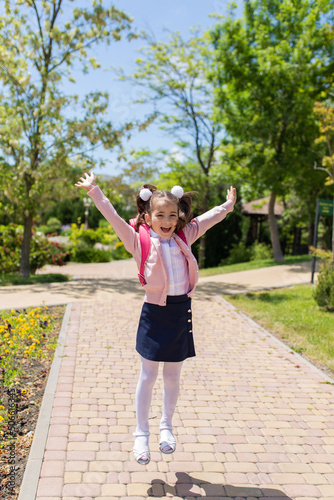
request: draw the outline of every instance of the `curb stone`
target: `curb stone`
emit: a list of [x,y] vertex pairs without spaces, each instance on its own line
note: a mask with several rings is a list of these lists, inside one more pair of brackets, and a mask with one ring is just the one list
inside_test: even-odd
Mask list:
[[40,474],[50,423],[53,405],[62,358],[68,330],[68,326],[72,308],[72,303],[68,303],[66,308],[62,323],[57,345],[48,378],[44,393],[33,440],[19,493],[18,500],[35,500]]

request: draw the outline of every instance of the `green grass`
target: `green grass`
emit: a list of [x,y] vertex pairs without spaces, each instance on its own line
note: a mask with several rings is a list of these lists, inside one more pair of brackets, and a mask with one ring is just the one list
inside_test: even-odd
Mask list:
[[48,274],[32,275],[28,278],[23,278],[17,274],[0,274],[0,286],[21,285],[38,284],[42,283],[61,282],[65,282],[69,281],[70,277],[66,275],[55,273],[50,273]]
[[204,269],[199,269],[199,276],[202,277],[220,274],[225,274],[235,272],[250,270],[273,266],[278,265],[289,265],[313,260],[311,255],[303,255],[301,256],[285,256],[285,262],[279,263],[275,262],[274,259],[269,259],[252,261],[222,266]]
[[312,296],[313,285],[298,285],[291,288],[225,296],[227,300],[262,326],[285,342],[295,351],[303,355],[318,366],[328,368],[334,376],[334,314],[320,310]]

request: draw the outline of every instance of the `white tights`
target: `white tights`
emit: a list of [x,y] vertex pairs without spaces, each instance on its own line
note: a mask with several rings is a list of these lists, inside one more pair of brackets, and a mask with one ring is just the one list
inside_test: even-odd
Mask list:
[[[149,432],[149,413],[154,385],[157,378],[159,366],[159,362],[151,361],[141,357],[141,370],[136,392],[137,431]],[[160,425],[172,425],[172,420],[178,398],[180,385],[180,377],[183,362],[164,362],[163,371],[164,390],[163,391],[163,410]]]

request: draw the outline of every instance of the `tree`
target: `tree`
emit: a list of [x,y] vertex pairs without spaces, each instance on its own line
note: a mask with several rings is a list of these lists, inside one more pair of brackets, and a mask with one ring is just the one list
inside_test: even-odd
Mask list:
[[[170,190],[174,185],[182,185],[185,191],[189,191],[195,193],[192,197],[193,201],[192,209],[195,217],[203,212],[203,206],[204,188],[209,185],[208,203],[211,207],[219,205],[225,201],[225,195],[232,182],[223,169],[225,176],[221,175],[222,168],[220,164],[216,164],[211,167],[208,176],[206,176],[198,163],[196,157],[185,159],[176,155],[169,155],[168,164],[168,170],[160,173],[157,179],[153,183],[164,189]],[[232,246],[240,241],[241,233],[241,215],[237,204],[234,209],[233,217],[228,217],[222,224],[218,224],[212,227],[206,234],[205,257],[205,267],[212,267],[220,265],[221,262],[229,256]],[[196,241],[192,248],[196,258],[199,254],[199,246]]]
[[[321,145],[326,145],[322,155],[321,167],[318,167],[315,163],[315,168],[327,172],[327,177],[325,183],[326,186],[332,186],[334,183],[334,107],[327,103],[315,102],[314,111],[319,120],[319,126],[320,136],[316,139],[315,143]],[[332,242],[332,246],[333,262],[334,260],[334,212],[333,214]]]
[[274,257],[276,261],[284,260],[279,241],[277,224],[274,213],[275,196],[283,195],[293,187],[298,193],[298,181],[313,164],[315,156],[311,146],[317,134],[317,126],[313,110],[314,101],[331,87],[334,77],[334,32],[329,22],[334,6],[333,0],[246,0],[244,18],[235,20],[232,15],[217,24],[211,35],[215,50],[215,67],[212,74],[217,94],[217,111],[229,135],[233,147],[231,155],[239,164],[240,173],[259,193],[269,190],[270,199],[268,216]]
[[126,31],[131,39],[130,27],[131,19],[125,14],[114,7],[106,8],[102,0],[90,0],[70,9],[71,0],[67,3],[63,0],[5,0],[0,18],[0,80],[2,84],[0,91],[0,150],[2,150],[0,175],[4,193],[7,199],[17,207],[19,216],[24,224],[21,264],[21,276],[30,276],[29,260],[32,226],[42,197],[53,188],[55,182],[65,179],[70,182],[84,169],[90,169],[95,163],[92,152],[99,146],[109,149],[118,145],[129,125],[116,131],[105,117],[108,107],[108,93],[91,92],[80,102],[78,96],[64,94],[64,82],[69,80],[75,83],[72,72],[81,68],[85,74],[91,68],[98,68],[99,64],[91,54],[91,50],[102,42],[109,44],[120,39],[122,31]]
[[[151,116],[168,133],[175,137],[177,146],[192,156],[194,152],[198,163],[204,175],[202,211],[207,211],[209,202],[209,170],[215,162],[215,154],[220,145],[222,134],[222,126],[213,118],[213,86],[205,79],[210,59],[212,55],[209,49],[207,34],[200,36],[195,32],[188,41],[183,40],[179,33],[172,33],[167,42],[158,42],[146,34],[147,46],[142,49],[142,57],[137,59],[137,71],[131,76],[121,76],[147,89],[149,91],[139,102],[152,104],[154,108]],[[200,242],[199,265],[204,266],[205,250],[205,237]]]

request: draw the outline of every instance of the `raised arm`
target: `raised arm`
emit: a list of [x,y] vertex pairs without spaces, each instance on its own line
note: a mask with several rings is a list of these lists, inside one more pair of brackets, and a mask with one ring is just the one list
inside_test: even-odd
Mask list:
[[131,226],[120,217],[111,203],[106,196],[105,196],[97,185],[94,173],[89,174],[85,173],[75,185],[76,187],[85,189],[94,202],[97,208],[111,225],[120,239],[124,244],[125,248],[138,260],[138,252],[140,251],[138,243],[138,235]]
[[96,179],[95,180],[95,175],[92,171],[92,173],[88,175],[86,172],[84,175],[86,177],[81,177],[79,181],[74,185],[79,188],[83,188],[88,191],[90,191],[93,187],[97,186]]
[[235,189],[232,185],[227,191],[226,201],[227,200],[231,200],[233,203],[233,208],[236,202],[237,198],[236,187]]
[[209,229],[215,225],[223,220],[229,212],[233,211],[237,198],[236,190],[232,185],[227,191],[226,199],[227,201],[221,205],[217,206],[206,212],[202,214],[197,217],[184,228],[184,230],[187,240],[190,245],[206,232]]

